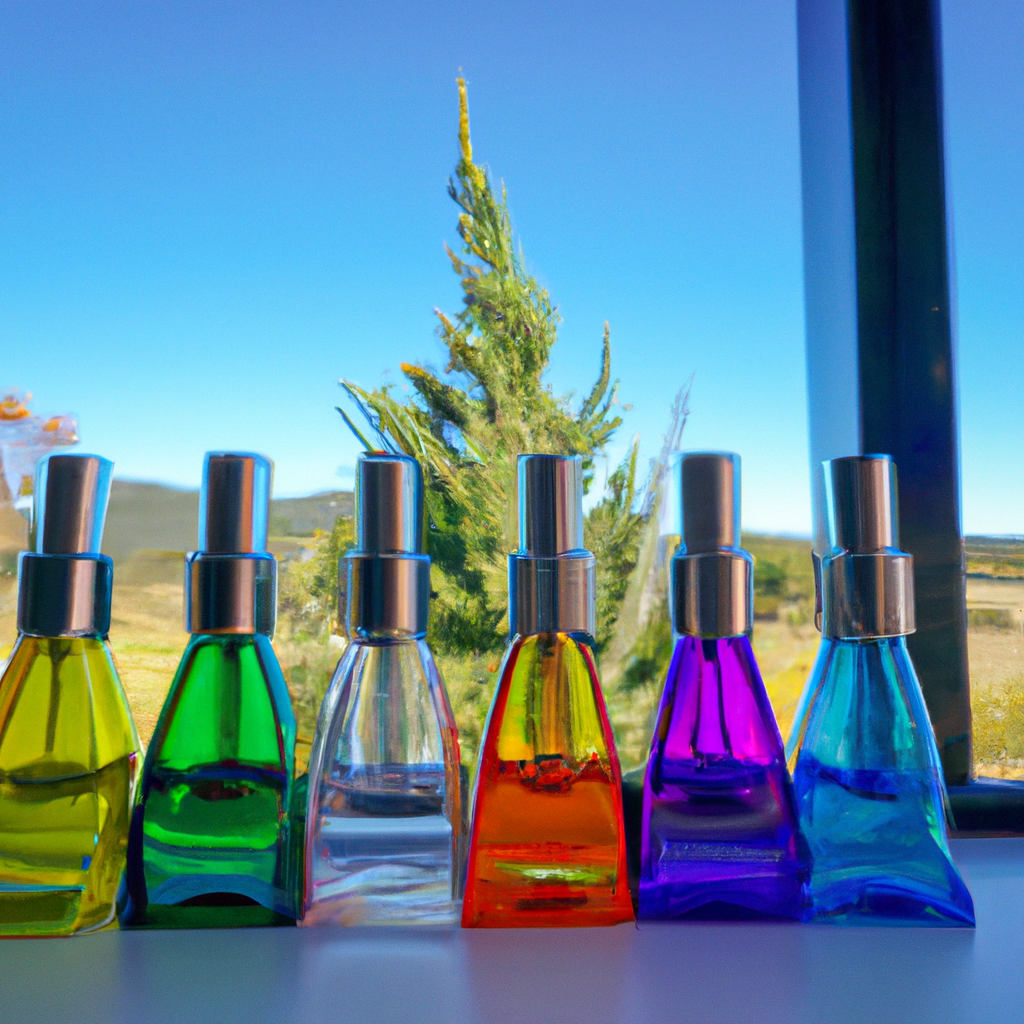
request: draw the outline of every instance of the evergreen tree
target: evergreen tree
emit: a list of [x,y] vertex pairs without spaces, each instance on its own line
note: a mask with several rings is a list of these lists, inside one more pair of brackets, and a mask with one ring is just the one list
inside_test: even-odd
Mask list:
[[[345,380],[341,382],[369,425],[365,431],[339,409],[367,450],[401,451],[418,458],[426,479],[427,548],[434,565],[430,641],[440,652],[482,653],[502,647],[507,609],[506,552],[517,548],[516,461],[520,453],[579,454],[583,459],[585,488],[593,482],[595,459],[604,453],[622,420],[615,412],[618,382],[610,379],[610,333],[606,323],[599,376],[577,409],[569,396],[557,396],[544,380],[560,317],[546,290],[527,272],[521,247],[516,246],[504,185],[497,195],[485,168],[473,161],[465,82],[459,78],[461,156],[447,190],[460,209],[458,224],[462,252],[445,247],[463,288],[463,308],[453,318],[437,310],[437,333],[449,356],[441,374],[419,364],[401,364],[414,393],[400,396],[389,385],[368,392]],[[585,522],[585,540],[598,558],[598,644],[608,643],[637,557],[645,518],[637,494],[637,441],[609,478],[606,496],[592,508]]]

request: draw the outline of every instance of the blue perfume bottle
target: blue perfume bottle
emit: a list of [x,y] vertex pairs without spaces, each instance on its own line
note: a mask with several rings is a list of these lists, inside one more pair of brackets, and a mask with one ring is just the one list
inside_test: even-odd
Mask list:
[[822,646],[802,697],[787,748],[800,824],[812,857],[811,895],[815,919],[849,923],[888,920],[895,923],[970,926],[975,922],[972,898],[950,857],[944,820],[948,803],[935,738],[904,637],[915,630],[912,557],[898,549],[896,468],[888,456],[860,456],[824,462],[830,548],[821,560]]

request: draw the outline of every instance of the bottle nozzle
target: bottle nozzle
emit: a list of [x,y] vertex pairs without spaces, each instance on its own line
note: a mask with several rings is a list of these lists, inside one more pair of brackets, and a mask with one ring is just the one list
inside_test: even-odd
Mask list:
[[390,454],[366,454],[359,458],[356,476],[356,500],[357,550],[367,554],[382,554],[395,553],[420,554],[423,550],[423,474],[418,462],[409,456]]
[[520,455],[518,463],[519,489],[519,534],[521,552],[534,557],[553,557],[583,548],[583,524],[582,501],[583,491],[582,462],[579,456],[535,455]]
[[856,553],[879,552],[899,547],[896,475],[894,463],[888,455],[864,455],[833,459],[825,464],[825,479],[830,546]]
[[19,569],[18,629],[24,634],[42,637],[106,636],[109,630],[113,568],[110,558],[101,554],[101,542],[111,483],[112,462],[94,455],[55,454],[41,460],[37,468],[33,521],[33,550],[22,553]]
[[110,489],[112,462],[99,456],[80,454],[54,454],[42,460],[38,469],[33,524],[35,535],[35,551],[41,554],[96,555],[100,553],[103,528]]
[[737,454],[718,452],[691,452],[682,454],[679,462],[682,511],[682,541],[688,554],[705,553],[738,546],[740,537],[740,458]]
[[268,458],[254,453],[208,452],[205,458],[199,510],[199,549],[186,555],[186,629],[193,634],[261,634],[272,636],[276,619],[277,560],[266,550],[273,465]]
[[234,554],[266,552],[273,464],[263,455],[247,453],[210,452],[205,457],[200,507],[199,551],[211,554]]
[[519,455],[518,471],[520,551],[509,555],[509,615],[512,635],[527,635],[552,632],[578,632],[593,635],[595,631],[595,559],[583,546],[582,463],[580,456]]

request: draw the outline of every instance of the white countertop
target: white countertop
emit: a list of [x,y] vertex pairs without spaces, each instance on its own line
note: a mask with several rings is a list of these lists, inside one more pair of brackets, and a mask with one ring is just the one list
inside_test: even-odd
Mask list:
[[724,1021],[737,1024],[868,1021],[874,1024],[1024,1022],[1024,839],[961,839],[953,842],[954,853],[975,899],[978,929],[891,928],[739,923],[658,924],[607,929],[486,931],[293,929],[109,932],[67,940],[13,940],[0,943],[0,1020],[5,1024],[101,1024],[210,1021],[219,1024],[373,1022],[429,1024],[448,1021],[580,1024]]

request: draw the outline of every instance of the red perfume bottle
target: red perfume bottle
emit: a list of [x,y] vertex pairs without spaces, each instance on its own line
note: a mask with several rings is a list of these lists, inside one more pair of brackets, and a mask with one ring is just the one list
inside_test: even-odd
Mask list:
[[509,556],[510,628],[512,636],[487,724],[477,774],[463,919],[464,927],[573,927],[616,924],[634,919],[628,887],[619,764],[593,655],[595,560],[582,546],[582,466],[579,457],[528,455],[519,458],[520,550]]

